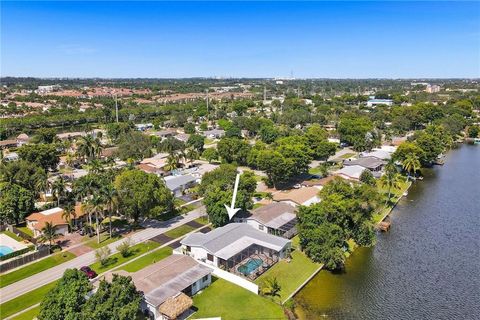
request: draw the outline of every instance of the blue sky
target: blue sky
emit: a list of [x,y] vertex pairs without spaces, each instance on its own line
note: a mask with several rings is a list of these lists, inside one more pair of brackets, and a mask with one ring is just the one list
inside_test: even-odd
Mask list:
[[73,77],[192,77],[196,76],[251,77],[277,77],[288,76],[316,78],[370,78],[374,77],[397,78],[422,77],[480,77],[480,2],[246,2],[242,3],[230,2],[173,2],[9,2],[1,1],[1,76]]

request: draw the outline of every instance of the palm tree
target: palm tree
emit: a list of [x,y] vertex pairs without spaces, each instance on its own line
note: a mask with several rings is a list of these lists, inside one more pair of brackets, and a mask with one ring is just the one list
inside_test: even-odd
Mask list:
[[117,194],[116,190],[112,184],[108,184],[101,189],[101,193],[103,198],[103,201],[107,210],[109,219],[109,233],[110,239],[112,236],[112,212],[117,203]]
[[79,156],[83,157],[85,161],[87,160],[91,160],[95,158],[100,154],[101,148],[101,143],[99,139],[98,138],[94,138],[93,136],[89,134],[80,138],[77,143],[77,152]]
[[88,201],[90,206],[91,212],[95,214],[96,226],[97,239],[97,243],[100,243],[100,239],[99,218],[98,216],[103,212],[103,207],[104,203],[103,202],[102,196],[98,194],[94,194],[92,198]]
[[402,166],[405,171],[406,171],[408,176],[407,179],[411,178],[410,177],[410,173],[414,172],[413,173],[414,177],[415,176],[417,171],[420,169],[421,165],[418,156],[413,153],[409,153],[406,157],[402,162]]
[[191,148],[189,148],[188,150],[187,148],[186,158],[190,160],[191,164],[192,163],[198,158],[198,153],[195,149]]
[[55,239],[59,237],[59,234],[56,233],[56,229],[55,228],[51,222],[46,222],[44,227],[42,229],[42,234],[40,238],[40,241],[43,242],[48,242],[49,244],[49,250],[51,249],[52,243]]
[[76,216],[75,207],[70,203],[68,203],[63,209],[62,218],[66,220],[64,221],[67,221],[70,227],[70,229],[73,229],[72,220],[73,222],[76,218]]
[[75,155],[70,152],[68,153],[67,153],[66,157],[65,161],[66,159],[66,164],[70,167],[72,167],[76,159]]
[[55,196],[57,199],[57,204],[59,207],[61,199],[65,194],[66,187],[65,185],[65,181],[62,176],[60,176],[53,182],[52,187],[52,192]]
[[400,176],[398,173],[394,163],[393,162],[389,162],[385,167],[385,173],[380,179],[380,183],[383,187],[387,187],[388,189],[388,197],[387,202],[390,201],[391,197],[391,189],[395,187],[395,189],[399,187],[400,180]]
[[177,168],[179,159],[176,153],[173,152],[169,154],[169,155],[167,158],[167,163],[164,170],[171,171]]

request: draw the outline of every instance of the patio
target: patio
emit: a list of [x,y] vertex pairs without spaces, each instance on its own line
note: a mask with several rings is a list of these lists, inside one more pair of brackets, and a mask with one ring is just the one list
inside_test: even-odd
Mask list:
[[272,266],[279,261],[278,252],[268,248],[255,244],[253,244],[227,260],[219,259],[219,267],[232,273],[251,280],[254,280],[266,271]]

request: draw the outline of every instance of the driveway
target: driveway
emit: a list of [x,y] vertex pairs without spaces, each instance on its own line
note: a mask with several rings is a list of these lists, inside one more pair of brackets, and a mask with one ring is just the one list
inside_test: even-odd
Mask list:
[[[94,251],[90,251],[69,261],[9,285],[0,289],[0,303],[4,303],[35,289],[61,278],[65,270],[71,268],[79,268],[94,263],[96,260]],[[145,229],[134,234],[130,238],[133,244],[143,242],[181,225],[193,220],[205,214],[205,207],[202,206],[182,216],[174,218],[168,221],[161,222],[157,221],[145,221]],[[113,255],[117,251],[116,247],[124,241],[124,238],[108,245]]]

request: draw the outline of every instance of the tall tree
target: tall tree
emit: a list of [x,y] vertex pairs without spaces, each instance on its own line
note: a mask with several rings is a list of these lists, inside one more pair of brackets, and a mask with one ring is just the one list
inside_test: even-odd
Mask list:
[[408,178],[409,180],[411,173],[415,176],[417,171],[420,169],[421,165],[419,159],[414,153],[409,153],[406,157],[402,162],[402,166],[405,171],[407,172]]
[[3,223],[13,223],[17,224],[21,221],[23,221],[26,216],[34,210],[34,202],[35,200],[34,193],[16,184],[8,182],[0,182],[0,221]]
[[59,237],[60,235],[56,233],[56,229],[54,225],[50,222],[46,222],[44,227],[42,229],[42,234],[40,238],[40,241],[43,242],[48,242],[49,246],[49,248],[51,248],[53,241]]

